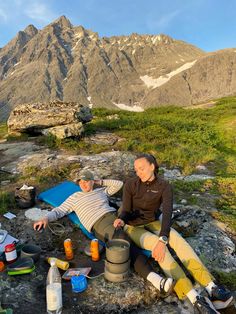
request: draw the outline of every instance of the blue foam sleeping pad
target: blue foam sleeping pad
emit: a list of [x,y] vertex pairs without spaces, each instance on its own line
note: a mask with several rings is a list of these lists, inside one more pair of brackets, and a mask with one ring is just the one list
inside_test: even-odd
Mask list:
[[[73,182],[69,181],[65,181],[43,192],[38,195],[38,199],[47,203],[55,207],[57,207],[63,203],[68,197],[76,192],[81,191],[81,189],[78,185]],[[83,226],[75,212],[72,212],[66,216],[75,224],[78,225],[82,232],[90,239],[95,239],[95,238],[94,234],[90,232]],[[151,256],[151,251],[146,250],[142,250],[145,255],[149,257]],[[104,246],[105,246],[105,243],[99,240],[100,244]]]

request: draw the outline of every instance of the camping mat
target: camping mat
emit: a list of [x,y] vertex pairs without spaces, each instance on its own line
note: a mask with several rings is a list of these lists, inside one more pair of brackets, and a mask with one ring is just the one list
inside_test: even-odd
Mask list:
[[[59,206],[60,205],[71,195],[76,192],[81,191],[81,189],[78,185],[73,182],[69,181],[65,181],[43,192],[38,195],[38,199],[43,201],[55,207]],[[68,216],[71,221],[75,224],[78,225],[82,232],[90,239],[94,239],[95,237],[93,233],[87,231],[80,221],[78,217],[75,212],[71,212]],[[143,250],[142,250],[145,255],[150,256],[151,256],[151,251]],[[105,245],[102,241],[99,240],[100,244]]]
[[[73,182],[69,181],[65,181],[43,192],[38,195],[38,199],[47,203],[53,206],[54,207],[60,206],[68,197],[76,192],[81,191],[81,189],[78,185]],[[71,221],[75,224],[78,225],[81,230],[89,239],[93,239],[95,238],[94,234],[90,232],[83,226],[75,212],[71,212],[68,216]],[[104,247],[104,242],[100,242],[101,243]]]

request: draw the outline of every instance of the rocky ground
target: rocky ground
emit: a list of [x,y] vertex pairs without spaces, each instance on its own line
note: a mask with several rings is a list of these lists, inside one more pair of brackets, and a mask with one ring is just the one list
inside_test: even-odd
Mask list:
[[[40,233],[32,230],[32,221],[25,216],[25,210],[13,208],[12,212],[16,214],[16,218],[9,220],[0,215],[0,221],[4,229],[24,243],[35,243],[42,248],[40,259],[36,264],[36,270],[30,274],[18,276],[8,276],[5,271],[0,273],[0,289],[1,293],[0,300],[4,308],[11,307],[15,313],[46,313],[45,295],[46,277],[49,265],[45,260],[48,255],[64,259],[63,240],[69,237],[73,240],[75,255],[70,267],[92,267],[91,276],[95,276],[102,273],[104,268],[104,252],[99,262],[92,262],[90,258],[84,254],[84,248],[90,242],[67,218],[63,218],[60,222],[64,228],[52,224],[51,228],[54,232],[63,231],[57,236],[48,229]],[[123,283],[111,283],[106,281],[102,275],[95,279],[89,279],[87,291],[79,294],[72,293],[70,282],[63,280],[63,313],[163,313],[177,313],[182,314],[193,313],[191,306],[187,301],[179,301],[174,293],[164,300],[160,299],[156,290],[149,284],[140,278],[132,271],[128,281]],[[113,151],[96,155],[83,156],[67,154],[68,152],[48,150],[29,141],[22,143],[0,143],[0,169],[13,173],[13,177],[18,174],[23,174],[29,166],[37,169],[57,169],[58,165],[67,165],[76,164],[80,167],[92,169],[98,178],[123,178],[128,175],[132,174],[132,168],[134,156],[132,154]],[[179,203],[175,201],[175,213],[179,215],[174,219],[174,225],[186,238],[200,256],[211,271],[220,269],[226,272],[236,271],[235,240],[225,227],[212,218],[210,212],[215,209],[209,195],[202,195],[202,205],[191,205],[184,199]],[[182,177],[179,170],[164,170],[167,179],[193,180],[197,177]],[[11,187],[15,188],[14,180],[10,178],[1,181],[1,192]],[[205,169],[203,174],[199,174],[197,179],[205,178],[210,175]],[[43,209],[50,207],[38,201],[36,206]],[[223,313],[234,313],[236,308],[232,307]],[[112,200],[120,204],[120,194]],[[71,173],[69,180],[73,179],[75,168]],[[200,286],[195,287],[201,291]]]

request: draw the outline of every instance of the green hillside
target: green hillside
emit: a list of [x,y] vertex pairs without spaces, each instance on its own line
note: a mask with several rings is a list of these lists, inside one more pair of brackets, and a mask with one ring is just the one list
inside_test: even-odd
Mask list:
[[[97,153],[112,150],[117,150],[137,152],[149,152],[156,156],[160,164],[169,168],[178,167],[184,175],[195,173],[197,165],[205,165],[216,179],[193,184],[187,183],[174,183],[177,197],[181,192],[185,191],[184,198],[189,191],[189,202],[198,203],[197,199],[191,196],[192,191],[196,191],[200,193],[207,191],[217,195],[216,207],[220,209],[216,214],[218,219],[224,221],[236,231],[236,116],[236,97],[220,99],[213,107],[209,108],[186,109],[172,106],[150,109],[140,113],[116,110],[98,109],[93,110],[94,119],[89,123],[85,125],[85,135],[93,134],[97,131],[109,131],[119,136],[124,140],[118,141],[114,146],[90,144],[81,139],[80,141],[74,139],[58,140],[53,137],[41,137],[39,140],[50,147],[71,150],[79,154],[84,154]],[[7,129],[5,123],[0,126],[0,139],[6,135]]]
[[[100,130],[105,131],[110,131],[126,139],[118,143],[113,148],[127,151],[140,152],[149,152],[155,155],[160,163],[170,167],[180,167],[185,175],[194,171],[196,165],[201,164],[207,164],[217,175],[235,175],[236,171],[236,98],[227,98],[219,101],[213,108],[205,109],[185,109],[172,106],[150,109],[140,113],[132,112],[101,109],[93,109],[94,118],[93,121],[87,124],[85,128],[86,133],[90,134]],[[62,145],[69,148],[74,149],[81,153],[90,151],[99,152],[110,149],[110,147],[85,144],[83,141],[79,142],[71,140],[67,140],[62,142],[57,141],[57,145]],[[116,119],[106,119],[107,116],[111,117],[112,115],[116,115]]]
[[[207,109],[185,109],[172,106],[150,109],[143,112],[130,112],[118,110],[96,109],[93,110],[94,119],[89,123],[85,125],[85,135],[94,134],[97,131],[110,131],[124,139],[111,147],[118,150],[138,152],[149,152],[156,156],[160,164],[170,167],[179,167],[184,174],[188,174],[194,172],[196,166],[200,164],[205,164],[216,175],[226,176],[230,175],[235,176],[236,172],[236,98],[231,97],[222,99],[217,102],[215,106]],[[62,141],[51,137],[43,137],[42,141],[52,147],[62,147],[82,153],[92,152],[97,153],[112,149],[109,146],[84,143],[83,139],[79,141],[71,139],[67,139]],[[7,132],[6,124],[0,124],[0,140]],[[111,118],[115,115],[115,119]]]

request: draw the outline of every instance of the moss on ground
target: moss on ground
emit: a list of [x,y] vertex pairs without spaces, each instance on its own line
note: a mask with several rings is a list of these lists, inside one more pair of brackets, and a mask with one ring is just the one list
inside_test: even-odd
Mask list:
[[228,272],[224,272],[219,270],[215,270],[214,272],[213,270],[213,275],[214,275],[217,281],[218,282],[226,286],[233,291],[235,291],[236,289],[236,272],[234,271]]

